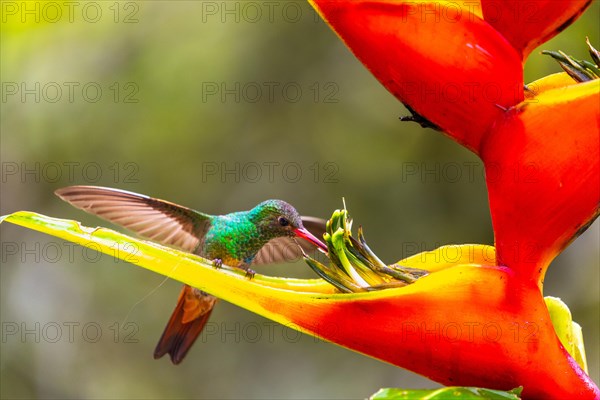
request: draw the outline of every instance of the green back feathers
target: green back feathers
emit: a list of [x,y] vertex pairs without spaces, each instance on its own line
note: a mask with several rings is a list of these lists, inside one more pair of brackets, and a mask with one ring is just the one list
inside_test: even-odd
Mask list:
[[221,259],[235,265],[234,260],[242,264],[250,263],[258,251],[273,238],[294,236],[294,230],[303,226],[301,218],[295,208],[282,200],[266,200],[249,211],[237,212],[213,218],[211,228],[205,238],[203,253],[208,257]]

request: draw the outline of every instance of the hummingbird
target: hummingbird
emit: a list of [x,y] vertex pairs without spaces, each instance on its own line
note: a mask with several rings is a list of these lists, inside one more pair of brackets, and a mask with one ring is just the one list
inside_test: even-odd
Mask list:
[[[301,217],[293,206],[281,200],[265,200],[250,210],[221,215],[210,215],[166,201],[119,189],[93,186],[70,186],[54,191],[58,197],[76,207],[134,232],[144,238],[210,259],[216,268],[224,264],[245,270],[250,278],[254,274],[250,266],[290,261],[304,253],[319,249],[326,254],[327,248],[317,236],[322,237],[326,224],[324,220],[312,217]],[[155,360],[168,353],[173,364],[180,364],[206,324],[217,302],[217,297],[185,284],[181,291],[175,308],[161,336],[154,352]],[[304,239],[298,242],[296,238]]]

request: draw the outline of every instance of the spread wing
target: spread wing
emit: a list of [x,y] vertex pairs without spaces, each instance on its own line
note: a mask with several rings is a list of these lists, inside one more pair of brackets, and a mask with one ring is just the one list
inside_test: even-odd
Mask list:
[[[279,237],[271,240],[261,248],[255,257],[251,265],[255,265],[290,262],[295,261],[302,257],[302,249],[309,254],[314,252],[318,247],[306,240],[300,238],[284,237]],[[322,219],[313,217],[307,217],[303,216],[302,221],[305,228],[318,238],[322,239],[323,235],[326,230],[326,221]]]
[[71,186],[54,191],[57,196],[78,208],[133,231],[143,237],[162,244],[174,246],[188,252],[194,252],[199,246],[201,241],[211,225],[211,216],[176,204],[127,191],[110,188],[91,186]]

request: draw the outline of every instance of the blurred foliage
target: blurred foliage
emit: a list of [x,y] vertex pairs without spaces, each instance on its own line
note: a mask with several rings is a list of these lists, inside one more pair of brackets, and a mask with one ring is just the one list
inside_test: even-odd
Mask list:
[[[493,239],[481,162],[475,156],[438,133],[397,119],[408,112],[371,76],[305,2],[216,2],[210,1],[72,2],[70,15],[62,8],[60,19],[50,2],[3,2],[0,60],[2,86],[0,155],[2,163],[1,215],[22,209],[79,220],[91,226],[106,224],[59,201],[52,193],[55,188],[72,184],[94,184],[122,188],[166,199],[210,213],[222,213],[249,208],[268,197],[286,199],[305,215],[328,216],[345,198],[356,222],[364,227],[373,250],[387,263],[450,243],[492,243]],[[0,359],[0,398],[365,398],[381,387],[438,387],[422,377],[291,331],[231,305],[220,306],[212,316],[214,332],[203,336],[183,364],[175,368],[166,360],[154,361],[151,354],[176,301],[179,285],[120,262],[17,227],[1,227],[0,309],[2,332]],[[582,325],[591,377],[599,383],[598,315],[600,311],[598,228],[597,223],[554,262],[545,281],[545,294],[560,296],[573,311],[573,319]],[[600,35],[597,19],[600,7],[596,1],[580,20],[531,55],[525,66],[526,83],[561,68],[538,51],[560,49],[578,58],[586,58],[585,35],[598,47]],[[260,270],[275,275],[314,276],[308,267],[303,262]],[[57,324],[62,335],[53,342]]]

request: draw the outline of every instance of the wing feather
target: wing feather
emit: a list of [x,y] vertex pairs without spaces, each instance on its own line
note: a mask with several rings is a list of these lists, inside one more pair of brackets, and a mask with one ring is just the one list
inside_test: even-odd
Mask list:
[[[261,248],[255,257],[251,265],[257,265],[277,263],[293,262],[299,260],[302,256],[302,249],[306,253],[313,253],[317,248],[314,244],[303,239],[291,237],[279,237],[270,240]],[[322,219],[314,217],[308,217],[302,216],[302,221],[305,228],[318,238],[322,238],[326,230],[326,221]]]
[[177,247],[185,251],[194,252],[199,246],[206,233],[210,227],[212,216],[166,201],[118,189],[92,186],[71,186],[60,189],[55,192],[60,198],[82,210],[128,229],[143,237],[163,244]]

